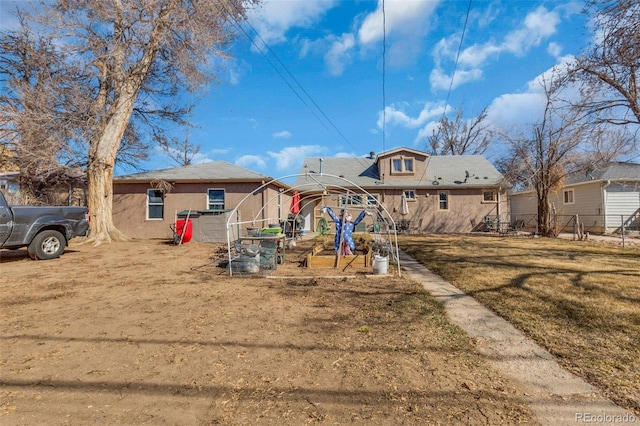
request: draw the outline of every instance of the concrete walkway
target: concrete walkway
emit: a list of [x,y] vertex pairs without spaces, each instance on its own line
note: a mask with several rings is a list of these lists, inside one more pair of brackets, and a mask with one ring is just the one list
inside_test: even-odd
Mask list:
[[544,425],[574,425],[583,423],[598,424],[607,424],[640,423],[640,418],[614,404],[603,396],[597,389],[571,373],[561,368],[553,356],[518,331],[509,323],[437,275],[433,273],[404,252],[400,252],[400,263],[405,275],[419,283],[444,306],[450,322],[462,328],[475,340],[478,351],[497,369],[515,381],[524,394],[540,423]]

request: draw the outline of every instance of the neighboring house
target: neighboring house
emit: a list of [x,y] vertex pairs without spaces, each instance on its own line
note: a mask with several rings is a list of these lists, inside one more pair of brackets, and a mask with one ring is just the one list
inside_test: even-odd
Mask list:
[[[502,187],[503,177],[489,161],[480,155],[442,156],[432,156],[424,152],[406,148],[399,148],[364,158],[306,158],[299,176],[293,187],[301,190],[306,227],[312,226],[316,229],[323,215],[319,210],[325,205],[335,208],[346,208],[355,212],[354,218],[365,204],[384,206],[396,224],[403,224],[407,232],[446,233],[468,232],[480,228],[487,215],[507,215],[506,188]],[[402,201],[403,194],[407,202],[403,208]]]
[[284,186],[277,182],[269,184],[272,178],[223,161],[213,162],[115,177],[113,181],[113,218],[115,226],[126,235],[133,238],[171,238],[174,234],[172,228],[178,215],[186,220],[185,211],[193,222],[193,239],[197,241],[216,242],[226,241],[227,237],[226,223],[230,212],[244,199],[233,221],[250,221],[256,219],[260,222],[281,216],[278,203],[268,203],[269,200],[277,199]]
[[10,204],[19,204],[20,198],[20,186],[18,180],[20,175],[20,171],[0,171],[0,189],[3,193]]
[[84,170],[77,168],[61,168],[59,172],[53,177],[44,178],[47,184],[39,188],[39,194],[38,199],[34,199],[33,195],[26,189],[21,187],[20,179],[21,171],[0,171],[0,190],[2,190],[9,203],[15,205],[54,205],[87,206],[86,183],[86,179]]
[[[640,212],[640,164],[615,162],[599,170],[583,171],[571,174],[565,178],[563,187],[550,195],[550,201],[555,212],[560,232],[572,232],[576,215],[579,222],[583,224],[585,231],[595,233],[607,233],[620,232],[622,222],[626,229],[640,230],[639,216]],[[529,223],[534,223],[537,212],[536,194],[534,190],[525,190],[510,194],[510,208],[512,217],[519,217]]]

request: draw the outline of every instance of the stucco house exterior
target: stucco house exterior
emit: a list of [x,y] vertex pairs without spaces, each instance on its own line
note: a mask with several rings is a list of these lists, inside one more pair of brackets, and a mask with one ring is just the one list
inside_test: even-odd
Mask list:
[[[557,216],[557,222],[561,232],[572,232],[576,217],[583,224],[585,232],[596,233],[609,233],[620,232],[623,222],[626,230],[640,231],[640,164],[615,162],[603,168],[578,172],[566,176],[563,187],[549,197]],[[537,204],[535,190],[525,190],[509,194],[511,215],[521,218],[528,223],[535,223]]]
[[158,239],[172,238],[173,232],[171,227],[179,216],[186,220],[185,211],[194,223],[194,240],[209,242],[219,242],[226,241],[226,222],[231,211],[242,201],[241,207],[237,211],[234,220],[239,221],[257,218],[280,217],[278,203],[267,203],[268,200],[276,199],[286,186],[278,182],[269,183],[274,178],[222,161],[215,161],[201,164],[133,174],[115,177],[113,181],[113,219],[116,227],[131,238]]
[[[303,195],[302,212],[307,227],[317,227],[323,216],[321,209],[325,205],[334,208],[345,208],[356,213],[365,206],[383,206],[397,224],[404,224],[408,233],[463,233],[479,229],[487,215],[507,215],[506,189],[503,185],[503,175],[486,159],[480,155],[434,156],[424,152],[408,148],[397,148],[376,155],[372,153],[367,157],[333,158],[306,158],[293,188],[301,189]],[[406,201],[403,206],[403,194]]]

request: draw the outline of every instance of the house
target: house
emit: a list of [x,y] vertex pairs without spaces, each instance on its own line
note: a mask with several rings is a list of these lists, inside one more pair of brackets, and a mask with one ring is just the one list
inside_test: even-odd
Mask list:
[[[608,233],[619,232],[623,223],[626,229],[638,231],[640,227],[640,164],[615,162],[602,168],[577,172],[566,176],[562,188],[550,195],[550,202],[555,213],[560,232],[572,232],[575,220],[582,224],[585,232],[598,233]],[[510,194],[510,208],[512,217],[519,217],[528,222],[534,223],[537,212],[536,194],[534,190],[524,190]]]
[[[4,194],[9,203],[13,205],[52,205],[87,206],[87,194],[86,175],[85,171],[79,168],[61,168],[50,174],[41,178],[39,182],[31,181],[32,187],[23,187],[21,181],[21,172],[16,169],[12,171],[0,171],[0,189]],[[38,192],[36,199],[30,189]]]
[[305,223],[317,229],[323,218],[322,207],[347,208],[356,212],[366,206],[377,206],[379,211],[385,210],[401,231],[428,233],[454,233],[469,232],[479,227],[488,215],[500,216],[507,213],[506,188],[502,187],[503,177],[490,162],[480,155],[434,156],[422,151],[406,148],[398,148],[375,155],[371,153],[367,158],[306,158],[298,178],[293,186],[302,192],[302,213],[305,217]]
[[19,171],[0,171],[0,189],[9,203],[17,205],[20,204],[20,186],[18,181],[20,173]]
[[277,218],[282,215],[278,210],[287,200],[277,203],[269,203],[268,200],[277,200],[286,186],[265,175],[222,161],[216,161],[200,164],[115,177],[113,181],[113,218],[115,226],[129,237],[151,239],[151,238],[170,239],[173,235],[172,227],[178,217],[193,221],[193,239],[197,241],[212,242],[227,241],[227,232],[226,223],[232,210],[240,204],[233,221],[255,221],[267,223],[272,218]]

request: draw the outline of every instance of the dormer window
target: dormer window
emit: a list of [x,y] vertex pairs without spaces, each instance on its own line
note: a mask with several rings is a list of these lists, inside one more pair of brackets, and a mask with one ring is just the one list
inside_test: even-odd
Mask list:
[[400,157],[395,157],[391,159],[391,169],[392,167],[391,174],[414,174],[414,158],[410,157],[398,156]]

